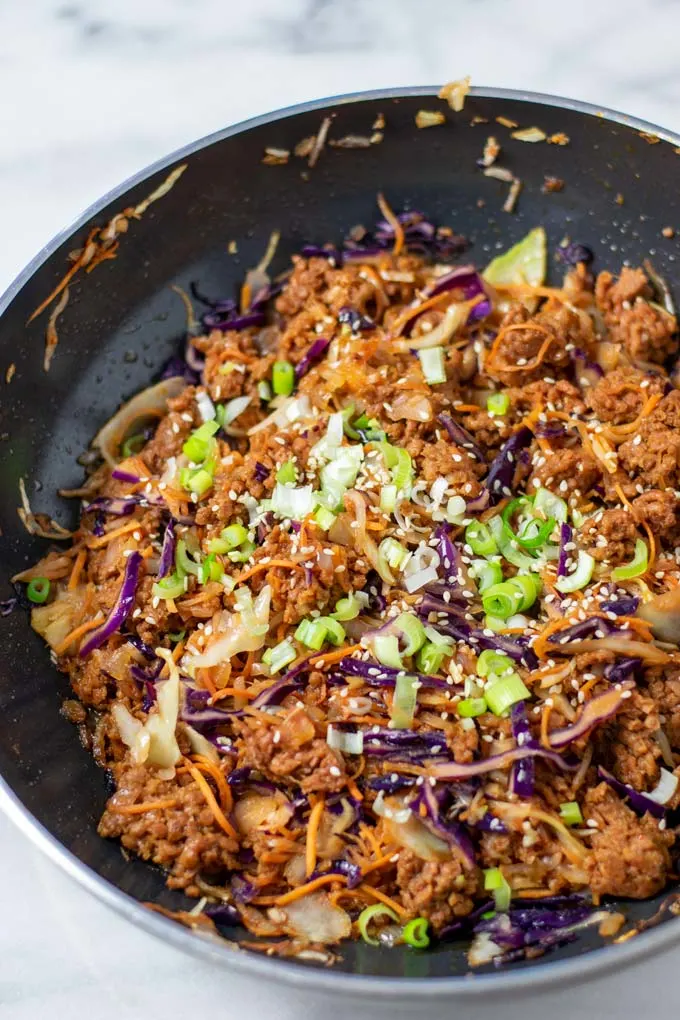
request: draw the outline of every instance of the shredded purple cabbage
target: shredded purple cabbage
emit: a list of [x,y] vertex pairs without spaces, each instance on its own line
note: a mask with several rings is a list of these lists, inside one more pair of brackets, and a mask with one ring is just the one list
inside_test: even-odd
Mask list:
[[492,463],[485,481],[486,486],[494,503],[504,497],[513,495],[512,484],[518,455],[520,451],[529,446],[534,437],[533,432],[526,426],[522,426],[503,446]]
[[[535,772],[535,760],[531,756],[519,760],[514,763],[511,774],[510,787],[511,792],[522,799],[528,799],[532,797],[534,792]],[[531,744],[531,735],[528,718],[524,702],[519,702],[512,706],[510,714],[512,731],[518,747],[525,747]]]
[[362,314],[357,310],[349,306],[345,306],[338,312],[338,322],[342,325],[348,325],[354,335],[375,328],[375,323],[368,317]]
[[571,527],[566,523],[561,523],[560,528],[560,540],[557,570],[557,578],[562,577],[566,575],[567,571],[567,565],[568,555],[567,544],[571,542],[573,533]]
[[165,532],[159,561],[158,572],[158,578],[163,578],[172,572],[174,566],[176,541],[175,530],[175,521],[171,518],[167,525]]
[[659,820],[665,816],[666,807],[640,792],[635,790],[632,786],[619,780],[603,767],[597,766],[598,777],[605,782],[623,798],[628,800],[634,810],[642,814],[648,813]]
[[79,651],[80,657],[85,657],[93,650],[99,647],[114,633],[120,629],[131,611],[134,603],[142,559],[141,555],[134,550],[126,561],[124,577],[118,596],[106,620],[86,637]]
[[593,261],[594,257],[592,250],[585,245],[575,242],[571,242],[567,244],[559,246],[556,251],[556,260],[570,266],[575,266],[581,262],[589,264]]
[[635,614],[641,599],[637,596],[623,596],[618,598],[605,601],[600,604],[600,608],[604,611],[618,615],[627,615],[631,616]]
[[326,352],[330,344],[330,339],[320,337],[313,342],[295,367],[295,376],[296,380],[301,379],[310,369],[313,365],[321,359]]
[[216,925],[224,927],[231,927],[241,924],[240,917],[238,910],[234,906],[224,903],[216,903],[205,906],[204,914],[212,920]]

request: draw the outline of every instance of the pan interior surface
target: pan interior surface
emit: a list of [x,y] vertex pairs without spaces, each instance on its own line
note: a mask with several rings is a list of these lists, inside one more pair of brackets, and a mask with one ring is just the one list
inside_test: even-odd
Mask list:
[[[273,229],[282,234],[273,269],[278,273],[304,244],[340,240],[354,224],[371,224],[377,218],[376,193],[382,190],[393,209],[416,209],[470,239],[469,259],[481,265],[540,223],[547,229],[551,252],[566,235],[594,249],[597,270],[650,259],[673,286],[680,247],[662,236],[663,227],[680,221],[680,199],[674,183],[679,159],[671,143],[651,144],[636,128],[590,113],[529,100],[476,93],[445,126],[419,131],[413,120],[419,108],[444,108],[432,96],[404,95],[320,104],[226,134],[181,156],[187,168],[174,187],[121,236],[117,257],[78,277],[58,326],[59,342],[49,373],[42,371],[46,312],[27,327],[27,318],[57,284],[92,225],[103,225],[116,213],[139,202],[165,179],[172,162],[117,196],[60,243],[13,294],[0,319],[3,374],[12,362],[17,369],[0,402],[0,564],[5,579],[40,557],[47,544],[26,534],[17,515],[20,479],[24,478],[31,506],[68,527],[76,523],[77,505],[59,498],[56,490],[79,485],[84,475],[76,460],[121,401],[149,383],[184,341],[185,309],[170,284],[221,297],[235,294],[246,269],[259,262]],[[175,910],[188,904],[166,889],[161,872],[139,861],[125,861],[118,845],[99,838],[95,829],[108,793],[106,778],[58,710],[69,689],[21,611],[3,620],[0,647],[0,774],[28,813],[88,868],[136,901],[156,901]],[[333,972],[323,972],[327,988],[336,973],[388,978],[446,978],[469,974],[462,941],[424,953],[345,943]],[[313,169],[293,156],[285,166],[263,165],[265,146],[292,150],[301,139],[316,133],[327,114],[333,114],[332,136],[369,135],[379,113],[386,121],[383,143],[359,150],[326,149]],[[523,183],[515,213],[502,211],[509,184],[483,176],[476,164],[489,133],[504,146],[499,162]],[[511,973],[554,967],[555,962],[589,953],[605,942],[593,931],[539,960],[511,965]],[[495,122],[497,117],[567,136],[568,144],[531,144],[512,139],[508,128]],[[664,897],[649,902],[612,904],[630,919],[651,918]],[[260,959],[272,972],[293,970],[301,981],[309,965]],[[544,190],[546,176],[564,180],[563,191]],[[244,960],[225,949],[220,959]],[[500,973],[486,983],[504,982]]]

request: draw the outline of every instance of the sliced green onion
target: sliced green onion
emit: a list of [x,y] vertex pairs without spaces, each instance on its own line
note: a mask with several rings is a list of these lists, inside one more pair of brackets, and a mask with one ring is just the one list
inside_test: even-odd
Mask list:
[[561,817],[565,824],[572,826],[582,825],[584,820],[582,814],[579,804],[574,801],[561,803],[559,808]]
[[505,415],[510,407],[510,400],[507,393],[492,393],[487,399],[487,410],[490,415]]
[[294,635],[296,640],[313,650],[320,651],[326,639],[327,630],[324,621],[320,619],[315,620],[305,619],[298,625]]
[[425,380],[428,384],[433,385],[441,384],[446,382],[446,371],[444,355],[444,348],[440,346],[418,350],[418,355]]
[[146,442],[146,436],[142,433],[136,433],[125,440],[121,447],[121,454],[126,458],[138,454],[144,446]]
[[411,656],[415,654],[425,642],[426,638],[424,626],[418,617],[412,613],[402,613],[396,620],[394,626],[402,635],[405,640],[406,644],[402,651],[402,655],[407,656]]
[[334,523],[336,519],[336,515],[330,510],[324,506],[319,506],[314,514],[314,519],[320,528],[324,531],[328,531]]
[[364,412],[355,421],[353,425],[353,430],[361,430],[361,434],[357,431],[355,438],[367,441],[384,441],[386,436],[385,432],[381,429],[377,420],[373,418],[369,419]]
[[242,545],[248,538],[248,533],[245,527],[240,524],[233,524],[223,529],[218,538],[211,539],[208,543],[208,551],[212,553],[224,554]]
[[199,464],[205,460],[214,448],[214,444],[213,437],[220,427],[217,421],[213,420],[204,423],[190,435],[183,445],[182,451],[192,463]]
[[294,484],[297,480],[297,471],[293,460],[288,460],[279,467],[276,473],[276,481],[285,484]]
[[394,695],[390,716],[392,727],[398,729],[407,729],[412,726],[417,704],[417,692],[420,686],[416,677],[408,674],[399,674],[396,679]]
[[416,664],[419,671],[428,674],[432,674],[437,673],[441,666],[443,659],[450,653],[445,646],[439,645],[428,641],[419,649],[416,659]]
[[183,595],[186,591],[185,576],[180,576],[177,572],[163,578],[152,585],[152,596],[170,600],[175,599]]
[[26,589],[26,594],[29,600],[35,604],[41,604],[45,603],[50,594],[51,584],[50,580],[45,577],[36,577],[29,582]]
[[272,391],[270,383],[266,380],[261,380],[257,386],[258,395],[261,401],[268,402],[272,399]]
[[423,917],[418,917],[406,923],[402,931],[402,941],[413,948],[418,949],[424,949],[428,947],[430,943],[430,939],[427,933],[429,921]]
[[177,644],[185,638],[186,632],[186,628],[176,632],[169,632],[167,635],[168,638],[172,643]]
[[501,676],[514,668],[512,660],[506,655],[491,649],[486,649],[480,653],[477,662],[476,671],[479,676],[484,677],[494,675]]
[[635,578],[645,573],[648,567],[648,549],[647,545],[643,540],[638,538],[635,544],[635,549],[633,559],[628,563],[614,568],[611,572],[612,578],[617,581]]
[[498,547],[495,539],[488,525],[483,522],[477,521],[473,521],[467,527],[465,533],[465,542],[472,550],[475,554],[486,557],[494,555],[498,552]]
[[344,641],[346,637],[346,632],[340,622],[333,618],[328,616],[319,618],[317,622],[322,622],[326,629],[326,639],[335,646],[341,645]]
[[201,584],[205,584],[209,581],[219,581],[223,573],[222,565],[217,561],[215,553],[210,553],[203,562],[198,576]]
[[485,700],[491,711],[497,716],[501,716],[515,703],[530,698],[531,694],[518,674],[514,673],[495,681],[492,685],[485,689]]
[[178,575],[181,577],[192,574],[200,578],[202,566],[200,559],[196,561],[188,553],[185,540],[181,539],[177,542],[175,557],[175,562]]
[[509,537],[504,523],[500,515],[489,520],[489,527],[497,543],[500,552],[505,559],[519,569],[530,572],[538,570],[540,566],[539,562],[518,549],[515,539]]
[[298,656],[295,647],[289,639],[285,639],[273,647],[268,649],[263,653],[262,660],[269,668],[269,672],[273,675],[292,662]]
[[477,582],[477,587],[480,594],[489,588],[503,581],[503,575],[502,568],[499,562],[495,561],[489,561],[482,559],[474,559],[470,565],[470,573]]
[[293,365],[288,361],[280,360],[274,362],[272,369],[272,388],[275,395],[289,396],[293,391],[295,383],[295,371]]
[[252,555],[256,547],[254,541],[246,541],[239,549],[228,552],[227,555],[231,562],[246,562]]
[[508,580],[490,587],[483,592],[482,601],[485,612],[501,619],[506,620],[515,613],[527,611],[535,602],[541,587],[540,582],[531,575],[519,575]]
[[547,518],[552,517],[559,523],[565,523],[568,517],[569,509],[566,501],[555,495],[549,490],[545,488],[539,488],[534,497],[533,505],[535,511],[541,511]]
[[379,945],[379,940],[370,935],[368,931],[368,925],[374,920],[378,918],[387,917],[396,922],[400,921],[397,914],[392,909],[381,903],[374,903],[362,910],[356,921],[359,932],[364,942],[375,946]]
[[396,507],[398,491],[396,485],[390,484],[381,487],[380,494],[380,509],[386,513],[393,513]]
[[460,701],[456,706],[458,714],[463,718],[474,718],[487,712],[487,706],[485,698],[481,697],[479,698],[467,698]]
[[500,868],[491,868],[483,870],[484,880],[484,890],[492,893],[495,903],[497,911],[506,913],[510,906],[512,891]]
[[213,483],[213,475],[211,471],[205,464],[203,467],[194,470],[187,468],[180,469],[180,481],[183,488],[189,493],[200,497],[212,487]]
[[524,495],[511,500],[502,510],[501,517],[508,537],[514,540],[518,539],[517,538],[512,522],[514,516],[521,511],[527,511],[531,512],[533,505],[530,499]]
[[411,456],[405,449],[394,446],[386,441],[382,441],[377,444],[383,456],[386,465],[392,474],[392,480],[398,492],[410,492],[413,476],[413,468]]
[[482,602],[485,612],[500,619],[506,620],[518,611],[520,594],[506,582],[502,582],[487,589],[482,595]]
[[555,518],[551,517],[545,521],[541,521],[537,519],[533,519],[524,524],[521,530],[516,537],[517,542],[524,548],[531,550],[539,550],[547,543],[555,527],[556,522]]
[[380,634],[373,639],[373,648],[375,656],[381,664],[399,669],[403,668],[402,658],[399,649],[399,642],[396,635]]
[[411,554],[408,549],[391,536],[381,541],[379,548],[379,554],[381,554],[390,568],[397,570],[403,569],[410,558]]
[[362,608],[362,604],[355,593],[340,599],[335,606],[334,612],[330,614],[332,619],[344,622],[352,620],[360,615]]
[[577,564],[575,570],[569,575],[565,577],[560,577],[555,583],[555,587],[559,592],[564,594],[576,591],[585,587],[590,581],[592,577],[595,565],[595,560],[591,555],[581,550],[578,554]]

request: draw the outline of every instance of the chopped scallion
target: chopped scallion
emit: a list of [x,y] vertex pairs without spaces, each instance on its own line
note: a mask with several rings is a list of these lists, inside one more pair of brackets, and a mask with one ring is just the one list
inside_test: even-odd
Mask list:
[[512,892],[511,887],[505,878],[500,868],[496,868],[484,869],[484,890],[492,893],[497,911],[506,913],[510,906]]
[[293,391],[295,384],[295,371],[293,366],[289,361],[281,360],[274,362],[272,369],[272,387],[274,394],[284,396],[289,396]]
[[418,355],[425,380],[428,384],[433,385],[441,384],[446,382],[446,371],[444,355],[444,348],[440,346],[438,347],[427,348],[418,351]]
[[514,673],[496,680],[492,685],[485,688],[485,700],[491,711],[498,716],[502,716],[514,703],[530,698],[531,694],[518,674]]
[[628,563],[614,568],[611,572],[612,578],[617,581],[635,578],[645,573],[648,567],[648,549],[647,545],[643,540],[638,538],[635,543],[635,549],[633,559]]
[[489,414],[493,416],[498,415],[505,415],[509,409],[510,401],[509,397],[507,393],[492,393],[487,399],[487,410]]
[[560,816],[567,825],[573,826],[582,825],[584,820],[578,802],[564,802],[560,804]]
[[26,590],[26,594],[29,600],[35,604],[42,604],[46,602],[49,596],[51,587],[51,583],[49,579],[45,577],[37,577],[29,581]]
[[426,949],[430,943],[430,939],[427,933],[429,923],[427,919],[423,917],[417,917],[406,923],[402,931],[402,941],[412,948],[419,949]]
[[386,917],[395,922],[399,921],[398,915],[389,907],[381,903],[373,903],[362,910],[356,921],[359,932],[364,942],[375,946],[379,945],[379,940],[369,934],[368,926],[373,920]]

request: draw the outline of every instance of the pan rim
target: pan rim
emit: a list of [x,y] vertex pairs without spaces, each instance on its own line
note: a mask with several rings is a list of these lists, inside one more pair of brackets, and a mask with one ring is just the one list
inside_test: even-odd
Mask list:
[[[566,960],[549,960],[535,968],[465,976],[414,978],[379,977],[310,968],[249,952],[236,952],[228,946],[196,937],[195,933],[146,908],[88,866],[59,841],[34,816],[0,774],[0,810],[61,870],[117,913],[155,937],[196,958],[232,968],[244,975],[280,983],[305,991],[341,993],[355,999],[413,999],[427,995],[429,999],[494,999],[512,993],[544,989],[575,982],[581,984],[657,954],[680,941],[680,916],[622,944],[604,946]],[[150,177],[209,146],[232,136],[297,115],[365,101],[437,96],[439,87],[426,85],[362,91],[331,96],[285,107],[222,128],[187,144],[136,172],[97,200],[41,248],[0,297],[0,317],[25,284],[68,238],[81,229],[111,203]],[[675,146],[680,146],[680,134],[620,111],[579,100],[526,90],[477,86],[469,90],[473,97],[530,102],[598,117],[636,131],[653,134]]]

